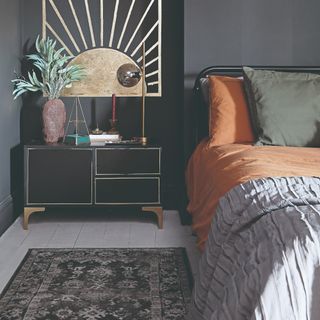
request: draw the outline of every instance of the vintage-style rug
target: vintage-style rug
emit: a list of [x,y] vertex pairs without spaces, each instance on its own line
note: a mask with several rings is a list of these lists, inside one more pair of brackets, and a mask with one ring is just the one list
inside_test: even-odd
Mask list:
[[31,249],[0,297],[0,320],[49,320],[60,320],[64,319],[77,320],[138,320],[183,319],[191,296],[190,285],[191,280],[188,261],[185,250],[180,248],[158,249]]

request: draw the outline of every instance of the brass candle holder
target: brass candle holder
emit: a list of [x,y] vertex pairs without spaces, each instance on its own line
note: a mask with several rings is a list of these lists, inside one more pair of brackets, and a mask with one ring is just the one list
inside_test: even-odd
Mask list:
[[96,128],[91,131],[91,134],[94,135],[102,135],[103,133],[103,129],[102,131],[99,127],[97,122],[96,127]]
[[110,127],[109,131],[108,129],[108,134],[119,134],[118,125],[119,121],[118,123],[118,119],[109,119]]

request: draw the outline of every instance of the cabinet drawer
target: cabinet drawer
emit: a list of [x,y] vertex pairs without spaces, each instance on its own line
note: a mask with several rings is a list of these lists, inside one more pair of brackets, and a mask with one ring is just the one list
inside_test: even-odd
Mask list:
[[119,205],[124,204],[160,204],[160,178],[146,178],[143,177],[139,178],[96,178],[95,198],[96,204],[115,204]]
[[96,149],[96,175],[123,175],[130,174],[149,175],[155,174],[159,175],[161,170],[160,167],[161,148],[151,148],[145,149],[141,148],[131,149],[125,148],[127,149]]

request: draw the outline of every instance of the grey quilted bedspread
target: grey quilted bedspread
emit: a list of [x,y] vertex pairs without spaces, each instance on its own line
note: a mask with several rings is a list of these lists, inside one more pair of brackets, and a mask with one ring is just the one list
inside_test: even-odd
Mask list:
[[250,181],[234,188],[221,199],[213,221],[205,251],[201,258],[199,274],[195,284],[193,305],[189,318],[197,320],[249,320],[253,319],[276,320],[291,320],[320,319],[320,178],[292,177],[294,178],[269,178]]

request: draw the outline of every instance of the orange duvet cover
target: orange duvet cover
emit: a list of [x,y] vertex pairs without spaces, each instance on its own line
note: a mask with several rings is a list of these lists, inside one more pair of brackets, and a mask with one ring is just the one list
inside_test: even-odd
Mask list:
[[189,162],[186,174],[187,189],[189,198],[188,212],[192,215],[193,229],[198,237],[198,246],[203,249],[210,227],[211,221],[220,198],[233,187],[237,185],[253,179],[268,177],[301,176],[320,176],[320,148],[305,148],[270,146],[256,146],[241,144],[231,144],[208,148],[208,141],[202,141],[193,154]]

